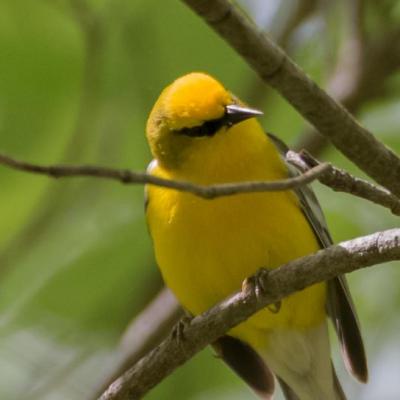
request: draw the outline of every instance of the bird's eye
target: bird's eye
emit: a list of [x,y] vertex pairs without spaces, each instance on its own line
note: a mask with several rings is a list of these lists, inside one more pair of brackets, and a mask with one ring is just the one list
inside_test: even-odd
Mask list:
[[226,120],[224,115],[223,117],[218,119],[207,121],[200,125],[188,128],[183,128],[174,132],[178,133],[176,134],[192,137],[199,137],[212,136],[222,127],[226,124]]
[[188,128],[183,128],[174,132],[178,134],[187,136],[192,137],[203,137],[207,136],[210,137],[214,135],[223,127],[230,127],[247,119],[256,117],[262,115],[262,112],[258,110],[242,106],[235,103],[231,103],[225,107],[225,112],[223,116],[217,119],[206,121],[200,125]]

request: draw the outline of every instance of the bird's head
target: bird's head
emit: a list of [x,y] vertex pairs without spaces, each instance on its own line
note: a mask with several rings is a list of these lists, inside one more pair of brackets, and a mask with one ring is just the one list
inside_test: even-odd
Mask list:
[[215,79],[204,73],[191,73],[178,79],[164,89],[151,111],[147,124],[147,137],[154,157],[165,166],[172,167],[179,165],[187,150],[200,140],[208,140],[218,134],[224,132],[232,126],[247,119],[263,113],[246,107],[241,103]]

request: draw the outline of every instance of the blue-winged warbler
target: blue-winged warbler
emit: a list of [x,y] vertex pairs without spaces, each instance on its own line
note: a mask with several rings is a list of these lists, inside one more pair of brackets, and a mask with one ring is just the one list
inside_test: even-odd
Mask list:
[[[244,279],[262,268],[275,268],[289,261],[316,251],[331,244],[331,239],[318,203],[308,187],[293,191],[242,194],[210,200],[201,199],[191,194],[148,185],[146,213],[157,261],[166,282],[184,308],[195,315],[203,312],[240,288]],[[326,283],[318,284],[296,293],[283,300],[279,311],[266,308],[233,329],[214,344],[215,349],[228,365],[263,398],[270,399],[274,391],[274,380],[278,380],[287,399],[314,400],[341,400],[345,399],[331,362],[327,322],[327,316],[332,319],[339,338],[347,369],[362,382],[367,380],[366,358],[354,307],[344,278],[340,277]],[[266,134],[255,117],[261,113],[247,107],[213,78],[203,73],[192,73],[180,78],[164,89],[152,110],[147,123],[147,137],[154,159],[149,168],[150,173],[164,178],[188,181],[202,185],[231,182],[284,179],[294,173],[285,162],[280,149],[283,145],[275,138]]]

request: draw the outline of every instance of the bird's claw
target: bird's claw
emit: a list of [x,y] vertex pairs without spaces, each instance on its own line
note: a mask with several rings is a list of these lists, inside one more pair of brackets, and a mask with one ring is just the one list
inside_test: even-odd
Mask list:
[[258,300],[260,298],[266,291],[267,290],[264,283],[269,273],[269,272],[266,268],[261,268],[258,272],[244,281],[242,286],[242,290],[247,291],[245,290],[250,290],[254,291],[255,294]]
[[[255,295],[258,300],[267,292],[268,288],[266,284],[268,275],[270,270],[263,268],[261,268],[256,274],[251,277],[246,279],[243,284],[242,290],[248,290],[249,288],[254,291]],[[280,301],[270,304],[266,307],[270,312],[275,313],[279,313],[281,306],[281,301]]]
[[185,338],[185,331],[188,325],[190,325],[192,318],[190,315],[186,314],[179,320],[173,328],[172,332],[172,336],[178,343],[182,342]]

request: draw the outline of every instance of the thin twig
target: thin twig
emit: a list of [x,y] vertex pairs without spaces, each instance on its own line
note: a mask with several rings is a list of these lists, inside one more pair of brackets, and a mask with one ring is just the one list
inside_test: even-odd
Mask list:
[[288,57],[286,53],[272,42],[267,35],[263,34],[233,3],[227,0],[181,0],[200,16],[244,58],[265,81],[273,87],[284,97],[322,134],[331,140],[334,145],[346,156],[380,184],[396,195],[400,196],[400,158],[392,151],[374,137],[368,130],[361,126],[351,114],[324,91],[313,81]]
[[[345,171],[331,165],[331,167],[321,175],[318,179],[321,183],[331,188],[332,190],[351,194],[358,197],[365,199],[389,209],[390,209],[393,214],[400,216],[400,199],[392,194],[387,189],[379,187],[363,179],[356,177]],[[286,155],[286,160],[304,172],[320,164],[318,160],[317,160],[305,151],[298,153],[290,150]]]
[[[272,304],[293,293],[313,284],[331,279],[335,276],[380,263],[400,259],[400,229],[392,229],[344,242],[319,251],[314,254],[292,261],[277,269],[268,272],[264,270],[255,277],[246,280],[241,291],[235,294],[184,325],[184,329],[181,335],[172,334],[156,348],[114,382],[102,396],[100,400],[134,400],[142,398],[148,391],[177,368],[206,346],[216,340],[232,328],[269,304]],[[263,291],[259,288],[269,288]]]
[[79,166],[70,166],[62,165],[46,166],[34,164],[12,158],[0,153],[0,163],[18,170],[45,175],[54,178],[76,177],[80,176],[100,178],[115,180],[125,184],[149,184],[191,193],[205,199],[211,199],[224,196],[247,193],[274,191],[281,191],[293,189],[309,183],[316,179],[329,168],[329,164],[321,164],[301,175],[295,177],[282,180],[270,181],[253,181],[234,183],[228,183],[211,185],[207,186],[194,184],[190,182],[170,180],[162,178],[142,172],[136,172],[125,169],[115,169],[98,166],[91,166],[87,165]]
[[190,193],[205,199],[209,199],[247,193],[291,190],[307,184],[317,179],[322,183],[336,191],[346,192],[373,202],[390,209],[394,215],[400,215],[400,200],[386,189],[378,187],[337,168],[328,163],[320,163],[305,152],[300,155],[294,152],[289,151],[287,155],[288,161],[300,168],[304,173],[295,177],[282,180],[270,181],[248,181],[233,183],[223,183],[206,186],[184,181],[178,181],[162,178],[143,172],[137,172],[125,169],[116,169],[99,166],[91,166],[87,165],[75,166],[58,165],[46,166],[30,163],[12,158],[0,153],[0,164],[22,171],[40,174],[55,178],[78,177],[91,177],[115,180],[125,184],[149,184]]

